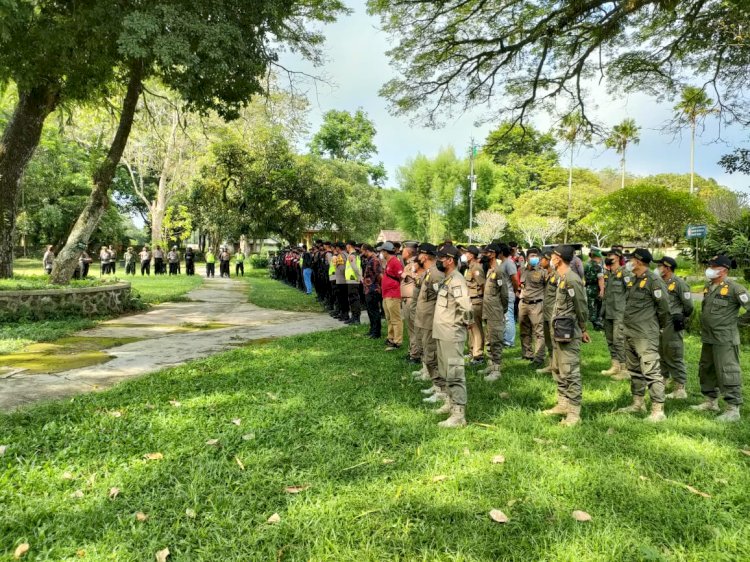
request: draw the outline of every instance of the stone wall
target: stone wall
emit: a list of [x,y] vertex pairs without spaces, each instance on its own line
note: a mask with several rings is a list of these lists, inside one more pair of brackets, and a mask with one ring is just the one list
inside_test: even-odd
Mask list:
[[130,299],[131,285],[127,282],[119,282],[114,284],[95,287],[36,290],[0,291],[0,321],[10,321],[22,318],[36,319],[55,318],[64,318],[68,316],[79,316],[88,317],[110,315],[120,313],[127,309]]

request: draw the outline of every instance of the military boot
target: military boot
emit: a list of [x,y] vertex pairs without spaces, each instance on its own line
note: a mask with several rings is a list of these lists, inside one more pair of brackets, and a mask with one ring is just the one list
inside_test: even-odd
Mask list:
[[490,374],[492,370],[494,365],[491,359],[488,359],[487,362],[486,366],[484,369],[480,369],[476,372],[480,375],[486,375]]
[[569,404],[567,400],[563,395],[558,393],[557,398],[557,404],[552,408],[543,411],[542,414],[546,416],[561,415],[566,415],[569,410]]
[[717,421],[722,422],[736,422],[740,421],[740,410],[738,405],[728,405],[726,411],[721,415],[716,418]]
[[713,398],[706,398],[704,402],[698,405],[691,406],[691,409],[697,411],[709,411],[716,412],[720,411],[719,407],[717,403],[717,399]]
[[439,415],[444,414],[451,414],[452,412],[453,404],[450,398],[451,397],[447,397],[443,405],[436,409],[432,412]]
[[536,369],[536,374],[547,374],[552,372],[551,364],[547,366],[542,368]]
[[419,370],[414,371],[411,373],[415,380],[421,380],[423,376],[423,375],[427,374],[428,376],[427,367],[425,364],[422,364],[422,368]]
[[609,369],[600,371],[600,374],[606,376],[613,376],[618,374],[621,370],[621,365],[619,361],[613,359],[611,367]]
[[568,407],[566,416],[562,421],[561,419],[560,425],[568,427],[576,425],[580,423],[580,414],[581,406],[577,405],[569,404]]
[[646,421],[655,423],[659,422],[666,421],[667,418],[664,412],[664,404],[652,402],[652,407],[650,415],[646,419]]
[[451,413],[450,417],[446,420],[439,423],[438,426],[444,428],[457,428],[466,426],[465,413],[465,406],[457,405],[453,405],[451,409]]
[[646,413],[646,408],[643,396],[633,396],[633,403],[629,406],[618,409],[616,413]]
[[674,387],[673,391],[666,395],[666,399],[687,399],[687,394],[684,385],[677,382]]
[[620,368],[619,372],[611,377],[613,381],[623,381],[630,380],[631,378],[630,372],[626,369],[621,366],[620,364]]
[[423,402],[432,404],[445,401],[447,399],[447,395],[441,390],[440,390],[427,397],[423,399]]
[[427,395],[431,395],[440,390],[439,389],[436,385],[432,385],[432,386],[426,389],[421,390],[421,393]]
[[484,382],[493,382],[498,380],[501,378],[501,374],[500,370],[498,366],[493,365],[492,369],[488,373],[484,378]]

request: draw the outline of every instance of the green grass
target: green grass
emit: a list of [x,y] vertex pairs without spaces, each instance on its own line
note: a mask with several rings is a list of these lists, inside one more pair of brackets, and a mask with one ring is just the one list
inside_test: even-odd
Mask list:
[[[0,464],[0,559],[9,561],[18,543],[29,542],[31,559],[73,560],[84,551],[86,560],[153,560],[154,553],[168,546],[174,560],[463,560],[741,560],[750,548],[750,458],[739,451],[750,448],[750,421],[725,427],[681,404],[667,404],[668,422],[654,427],[636,416],[611,414],[630,401],[628,384],[612,382],[595,374],[609,363],[600,332],[583,351],[584,392],[583,425],[565,430],[538,412],[554,403],[554,384],[548,376],[534,374],[513,349],[506,357],[502,381],[489,385],[469,369],[469,428],[456,431],[440,430],[400,354],[383,353],[383,343],[361,338],[367,328],[351,328],[253,345],[119,385],[109,391],[43,405],[0,418],[0,444],[8,446]],[[688,338],[691,403],[699,402],[696,379],[697,339]],[[487,515],[495,507],[511,517],[505,526],[492,522]],[[594,521],[579,524],[570,517],[573,510],[590,512]],[[299,494],[284,493],[287,486],[310,486]],[[162,453],[163,460],[144,460],[145,453]],[[282,518],[276,526],[265,522],[274,512]],[[506,456],[503,465],[490,462],[498,453]],[[711,496],[705,498],[686,489],[686,484]],[[149,515],[145,523],[135,520],[137,511]],[[107,497],[114,486],[121,491],[114,500]],[[745,348],[742,366],[750,368]]]
[[179,302],[188,300],[187,293],[201,285],[204,279],[199,275],[191,276],[182,275],[172,276],[163,275],[157,276],[143,277],[139,274],[135,276],[126,276],[117,274],[119,279],[130,282],[132,287],[140,294],[142,301],[148,304],[156,304],[164,302]]
[[270,278],[267,270],[251,270],[245,273],[249,286],[249,302],[260,307],[279,310],[303,312],[321,312],[322,308],[313,295],[307,295],[300,291]]
[[29,321],[11,323],[0,326],[0,355],[15,352],[30,344],[40,342],[50,342],[67,336],[80,330],[92,328],[96,323],[93,319],[72,318],[61,320],[49,320],[33,322]]

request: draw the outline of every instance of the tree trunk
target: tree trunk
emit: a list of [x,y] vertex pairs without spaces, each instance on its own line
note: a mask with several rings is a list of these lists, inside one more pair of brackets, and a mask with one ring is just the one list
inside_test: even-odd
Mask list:
[[0,140],[0,278],[11,278],[13,273],[13,256],[15,224],[22,176],[27,165],[40,141],[42,131],[45,120],[58,104],[59,92],[47,86],[41,86],[19,92],[19,99],[12,116]]
[[565,226],[564,243],[567,244],[568,240],[570,224],[570,219],[572,204],[572,192],[573,170],[573,166],[574,150],[575,146],[572,142],[570,147],[571,151],[568,179],[568,192],[567,211],[566,215]]
[[163,223],[170,197],[168,195],[170,169],[172,166],[172,159],[176,144],[176,137],[179,125],[179,113],[174,110],[171,131],[167,143],[158,185],[157,196],[152,207],[152,243],[154,246],[164,242],[162,229]]
[[54,263],[51,280],[54,284],[68,284],[76,268],[80,255],[86,248],[92,235],[109,204],[109,190],[129,137],[142,87],[143,67],[139,62],[130,69],[130,76],[116,133],[106,157],[99,165],[93,175],[93,189],[88,201],[72,229],[65,245],[58,255]]

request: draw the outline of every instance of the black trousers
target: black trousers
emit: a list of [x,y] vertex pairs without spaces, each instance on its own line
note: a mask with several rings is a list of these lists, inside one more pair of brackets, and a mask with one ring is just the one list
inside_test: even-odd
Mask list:
[[327,305],[329,309],[334,311],[338,310],[337,285],[335,281],[329,281],[329,290],[327,294]]
[[380,293],[374,292],[365,295],[365,299],[370,326],[370,334],[377,337],[381,337],[381,308],[382,298]]
[[240,275],[244,276],[244,263],[237,262],[235,266],[235,276],[239,276]]
[[163,266],[163,258],[154,258],[154,271],[155,275],[160,275],[164,273]]
[[351,312],[353,318],[359,319],[361,315],[361,303],[359,290],[360,284],[347,284],[348,302],[349,308]]
[[206,266],[206,276],[209,277],[214,277],[215,273],[215,263],[207,263]]
[[133,260],[126,265],[126,274],[135,275],[135,269],[136,271],[135,263]]
[[191,261],[186,260],[186,273],[189,277],[190,276],[194,275],[195,272],[194,263],[191,259]]
[[338,284],[337,282],[336,286],[338,306],[339,306],[339,312],[341,316],[349,317],[348,287],[348,285],[344,284]]
[[141,264],[141,273],[142,277],[144,274],[150,276],[150,268],[151,270],[150,264],[151,266],[150,261],[142,261]]
[[230,278],[229,261],[226,261],[222,260],[224,261],[220,261],[220,276],[223,277],[225,276]]

